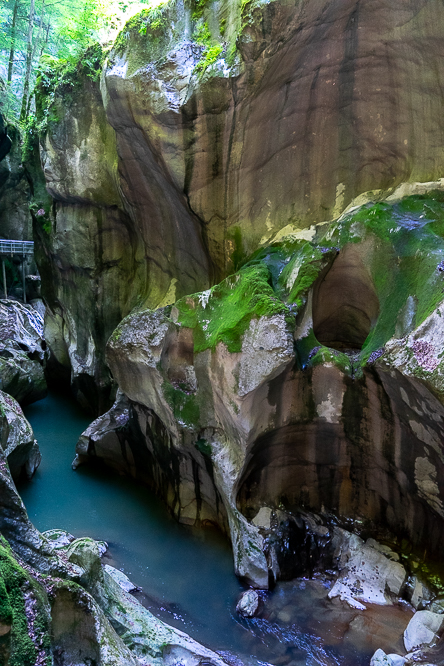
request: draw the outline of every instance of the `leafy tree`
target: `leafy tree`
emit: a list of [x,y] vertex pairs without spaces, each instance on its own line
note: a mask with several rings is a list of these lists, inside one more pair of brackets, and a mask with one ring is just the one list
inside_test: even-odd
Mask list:
[[39,61],[44,54],[60,61],[75,62],[90,45],[99,41],[106,41],[113,37],[129,17],[144,7],[158,4],[159,0],[150,0],[143,2],[135,0],[0,0],[0,78],[6,82],[6,89],[2,96],[0,111],[10,119],[19,119],[21,124],[25,124],[33,109],[33,93]]

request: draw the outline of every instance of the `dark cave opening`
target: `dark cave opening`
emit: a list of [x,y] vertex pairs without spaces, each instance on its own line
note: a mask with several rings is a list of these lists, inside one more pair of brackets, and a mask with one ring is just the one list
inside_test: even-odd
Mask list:
[[325,269],[314,284],[312,309],[314,334],[321,344],[338,350],[360,350],[371,329],[376,322],[379,312],[379,301],[375,291],[372,279],[363,261],[358,248],[352,245],[348,245],[337,256],[332,265]]

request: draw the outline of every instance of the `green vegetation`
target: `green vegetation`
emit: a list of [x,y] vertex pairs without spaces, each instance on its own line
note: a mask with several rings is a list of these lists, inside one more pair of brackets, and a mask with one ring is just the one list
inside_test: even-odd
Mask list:
[[178,422],[191,427],[199,422],[200,411],[197,399],[195,395],[180,388],[175,387],[166,381],[163,385],[163,392],[165,397],[172,409],[175,418]]
[[[44,608],[45,602],[45,596],[43,591],[27,573],[27,572],[18,565],[7,542],[0,537],[0,621],[12,624],[11,633],[11,654],[9,666],[35,666],[37,655],[35,643],[49,655],[49,620]],[[24,596],[25,590],[33,598],[34,610],[36,614],[33,625],[34,642],[29,633]]]
[[289,311],[288,307],[277,297],[270,283],[271,277],[268,268],[263,264],[257,264],[243,268],[239,273],[228,278],[207,292],[183,298],[176,303],[179,314],[178,320],[181,325],[194,329],[194,348],[196,352],[215,347],[219,342],[223,342],[230,352],[236,352],[241,350],[243,335],[247,329],[251,320],[266,315],[282,314],[287,315]]
[[0,8],[0,50],[4,55],[7,74],[5,91],[0,109],[4,115],[10,119],[19,119],[23,125],[34,112],[34,91],[40,59],[50,57],[54,61],[60,61],[62,68],[67,62],[76,63],[91,44],[99,41],[104,32],[109,31],[115,18],[112,8],[112,3],[106,3],[101,0],[92,0],[88,2],[81,0],[61,0],[55,3],[44,0],[4,0]]
[[199,352],[223,342],[231,353],[241,350],[243,336],[252,318],[282,313],[291,326],[295,326],[295,317],[301,317],[310,290],[323,269],[332,263],[340,251],[350,243],[369,242],[372,250],[364,254],[365,266],[373,282],[380,307],[379,317],[370,332],[359,355],[352,357],[319,344],[312,329],[295,345],[300,367],[314,366],[320,363],[332,362],[344,372],[356,376],[360,374],[359,367],[366,364],[374,352],[381,354],[385,343],[394,336],[399,321],[411,301],[418,305],[411,315],[410,328],[418,327],[443,298],[444,262],[444,193],[434,192],[427,195],[408,197],[397,203],[379,203],[365,205],[329,225],[321,225],[311,243],[291,236],[257,251],[245,262],[240,234],[234,233],[235,262],[241,265],[238,272],[206,292],[183,298],[176,303],[179,324],[194,329],[194,351]]

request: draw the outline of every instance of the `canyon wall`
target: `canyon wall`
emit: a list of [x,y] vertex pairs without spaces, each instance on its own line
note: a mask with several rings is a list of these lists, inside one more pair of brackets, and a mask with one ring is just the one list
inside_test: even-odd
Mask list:
[[422,0],[416,3],[348,0],[338,5],[319,0],[285,0],[217,3],[172,1],[132,18],[108,53],[80,63],[73,75],[41,84],[42,104],[48,114],[47,130],[42,139],[42,159],[48,191],[54,203],[35,201],[46,214],[35,221],[49,233],[39,234],[43,249],[39,258],[48,304],[48,338],[56,359],[72,376],[76,395],[95,412],[109,404],[111,382],[104,360],[104,344],[115,326],[134,306],[159,307],[216,283],[235,270],[248,255],[277,236],[335,217],[351,202],[369,190],[374,198],[383,197],[401,183],[434,180],[442,177],[442,38],[443,10],[438,0]]

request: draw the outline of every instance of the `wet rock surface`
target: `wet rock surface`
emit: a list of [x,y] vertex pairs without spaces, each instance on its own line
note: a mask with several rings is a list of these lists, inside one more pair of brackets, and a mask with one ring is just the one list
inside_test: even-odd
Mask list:
[[46,357],[46,345],[43,339],[43,320],[39,312],[30,306],[26,306],[16,301],[8,300],[1,300],[0,305],[0,378],[2,390],[14,397],[21,404],[25,405],[45,397],[47,393],[47,387],[44,372],[44,365]]
[[241,616],[249,618],[254,617],[257,612],[259,605],[259,596],[256,590],[249,590],[244,592],[236,606],[236,610]]
[[33,431],[20,406],[13,398],[0,390],[0,442],[12,476],[17,480],[22,474],[27,478],[31,478],[41,461],[41,456],[37,442],[34,437]]
[[[118,322],[136,306],[157,307],[173,303],[181,296],[207,288],[233,272],[252,251],[286,234],[302,230],[302,237],[309,239],[308,225],[337,217],[350,204],[385,197],[401,185],[405,194],[410,184],[428,182],[441,186],[442,156],[438,148],[444,129],[440,114],[442,55],[439,47],[443,18],[438,0],[422,0],[419,5],[385,1],[366,4],[351,0],[327,8],[317,0],[302,6],[293,2],[205,3],[195,19],[187,2],[172,0],[160,7],[158,22],[144,14],[130,22],[104,61],[102,86],[80,69],[77,95],[66,94],[69,87],[55,85],[54,115],[58,118],[42,139],[42,162],[50,198],[41,203],[46,216],[35,220],[39,247],[37,257],[49,308],[47,337],[58,371],[69,381],[71,370],[75,395],[96,414],[104,411],[112,401],[112,384],[104,359],[104,345]],[[377,303],[372,297],[355,333],[356,342],[364,340]],[[198,36],[205,25],[220,56],[209,64]],[[316,321],[321,342],[329,342],[321,329],[329,324],[329,312]]]

